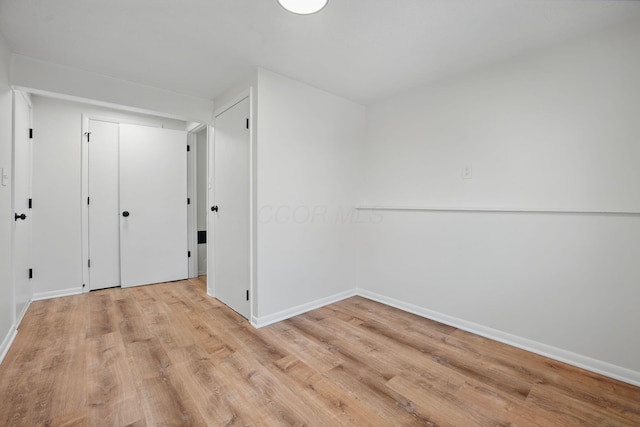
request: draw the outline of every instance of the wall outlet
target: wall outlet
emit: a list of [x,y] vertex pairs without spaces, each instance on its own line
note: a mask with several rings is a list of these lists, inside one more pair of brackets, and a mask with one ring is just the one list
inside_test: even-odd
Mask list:
[[472,165],[469,164],[469,165],[464,166],[462,170],[462,178],[465,179],[471,179],[473,178],[473,174]]

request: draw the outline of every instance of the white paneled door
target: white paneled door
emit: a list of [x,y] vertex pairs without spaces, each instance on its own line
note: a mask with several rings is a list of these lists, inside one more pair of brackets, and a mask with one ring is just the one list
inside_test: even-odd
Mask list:
[[30,283],[31,269],[31,232],[32,224],[31,179],[32,140],[31,135],[31,108],[30,103],[21,92],[14,92],[14,163],[13,167],[14,173],[13,186],[14,220],[14,251],[13,268],[16,316],[20,317],[25,310],[32,296],[32,291]]
[[250,316],[249,292],[250,286],[250,137],[248,124],[250,108],[249,97],[245,99],[217,116],[215,121],[213,167],[213,186],[210,226],[213,225],[213,248],[209,250],[213,272],[209,272],[209,277],[213,276],[213,286],[215,297],[246,318]]
[[186,153],[187,137],[185,132],[151,127],[89,120],[90,136],[88,166],[89,177],[88,182],[89,264],[90,290],[116,286],[129,287],[185,279],[188,275],[187,222],[187,162]]

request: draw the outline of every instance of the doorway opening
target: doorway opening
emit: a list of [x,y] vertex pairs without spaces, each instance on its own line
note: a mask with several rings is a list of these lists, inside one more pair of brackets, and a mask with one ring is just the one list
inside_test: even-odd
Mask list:
[[196,213],[197,237],[196,235],[197,246],[196,250],[197,254],[197,272],[198,276],[203,276],[207,274],[207,212],[208,174],[207,168],[208,150],[208,134],[206,126],[196,134],[195,155],[196,153],[196,190],[197,194],[195,207]]
[[208,163],[210,127],[201,123],[189,131],[189,153],[188,160],[189,192],[189,250],[194,254],[189,260],[189,278],[206,276],[208,271],[207,248],[207,243],[209,239],[207,210],[208,204],[208,192],[210,187]]

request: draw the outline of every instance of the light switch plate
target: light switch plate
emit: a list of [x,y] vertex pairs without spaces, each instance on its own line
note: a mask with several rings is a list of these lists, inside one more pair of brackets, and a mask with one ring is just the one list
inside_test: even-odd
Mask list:
[[472,165],[469,164],[469,165],[464,166],[462,170],[462,178],[465,179],[471,179],[473,178],[473,174]]
[[8,172],[6,168],[1,168],[0,171],[1,181],[1,185],[3,186],[7,186],[9,182],[9,176]]

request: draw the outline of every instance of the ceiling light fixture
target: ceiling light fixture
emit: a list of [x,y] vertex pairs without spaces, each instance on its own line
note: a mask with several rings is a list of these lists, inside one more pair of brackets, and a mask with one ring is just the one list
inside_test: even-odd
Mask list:
[[308,15],[316,13],[322,10],[327,4],[329,0],[278,0],[279,4],[286,10],[295,14],[304,15]]

